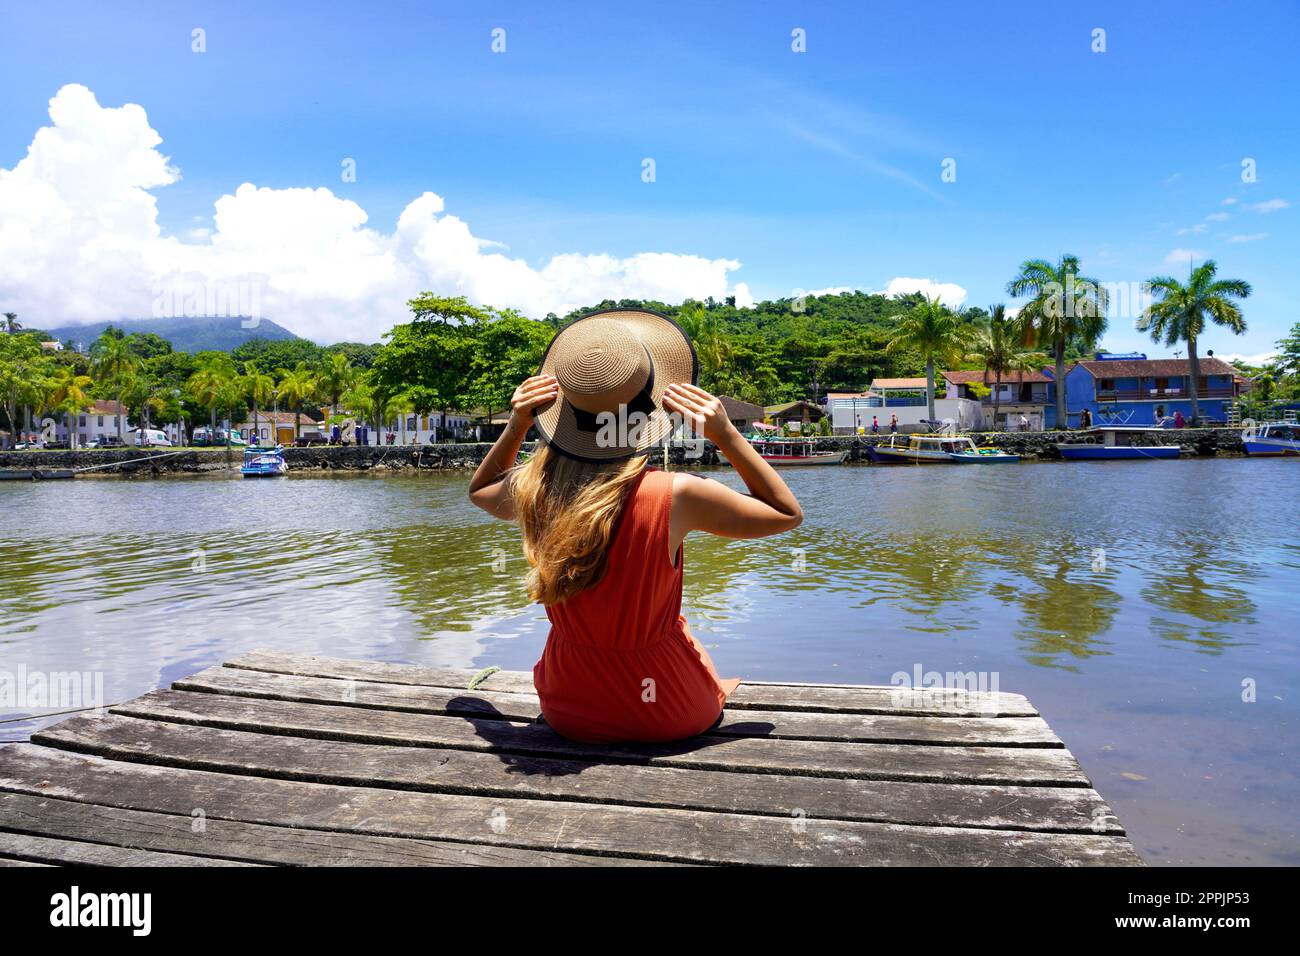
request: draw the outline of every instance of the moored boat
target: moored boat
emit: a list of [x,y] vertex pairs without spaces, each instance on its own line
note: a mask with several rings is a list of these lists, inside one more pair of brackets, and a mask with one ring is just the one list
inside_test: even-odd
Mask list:
[[240,472],[245,477],[273,477],[287,474],[288,466],[284,459],[282,446],[277,445],[273,448],[246,447]]
[[1289,422],[1268,422],[1260,424],[1248,422],[1242,433],[1242,442],[1246,455],[1256,457],[1300,457],[1300,424]]
[[982,464],[1015,463],[1020,462],[1021,456],[1003,451],[994,447],[982,446],[950,453],[952,460],[961,464]]
[[1056,443],[1056,448],[1065,460],[1146,460],[1177,459],[1182,451],[1179,446],[1153,443],[1157,439],[1167,436],[1168,432],[1158,427],[1138,426],[1101,425],[1084,430],[1082,439],[1074,442]]
[[904,444],[900,435],[891,435],[888,443],[867,446],[868,454],[873,461],[884,463],[948,464],[959,460],[953,456],[960,454],[978,455],[980,451],[969,437],[955,435],[927,434],[909,436]]
[[[769,439],[756,437],[749,439],[749,443],[764,460],[775,466],[831,465],[844,463],[848,455],[848,450],[818,452],[814,443],[796,439]],[[724,463],[731,464],[723,458]]]

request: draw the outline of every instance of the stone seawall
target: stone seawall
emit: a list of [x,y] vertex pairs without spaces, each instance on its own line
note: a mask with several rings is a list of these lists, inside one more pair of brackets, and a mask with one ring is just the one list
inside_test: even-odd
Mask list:
[[[0,452],[0,469],[93,469],[88,475],[152,477],[176,474],[217,474],[237,471],[242,459],[241,449],[217,449],[145,450],[123,449],[35,452]],[[285,458],[293,472],[380,472],[470,470],[477,466],[491,446],[486,443],[368,447],[338,446],[285,449]],[[1179,444],[1185,457],[1236,456],[1244,454],[1238,429],[1219,428],[1215,429],[1168,429],[1153,437],[1150,443]],[[1080,440],[1080,431],[1055,432],[977,433],[972,436],[977,444],[993,446],[1029,459],[1059,460],[1055,443]],[[864,445],[888,442],[888,435],[876,436],[841,436],[813,439],[819,450],[849,450],[849,461],[865,461]],[[692,458],[691,463],[710,465],[718,463],[717,448],[705,442],[702,457]],[[669,460],[680,465],[685,459],[685,448],[671,448]],[[525,443],[524,451],[532,451],[533,443]],[[651,457],[658,462],[661,452]]]

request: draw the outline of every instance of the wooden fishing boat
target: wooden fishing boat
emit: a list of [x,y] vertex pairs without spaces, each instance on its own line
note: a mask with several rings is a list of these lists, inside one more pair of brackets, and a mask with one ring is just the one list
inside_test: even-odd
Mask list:
[[1182,451],[1178,445],[1156,444],[1151,440],[1168,435],[1164,429],[1146,426],[1099,425],[1085,430],[1080,441],[1055,444],[1063,459],[1069,460],[1148,460],[1177,459]]
[[978,454],[979,450],[969,437],[949,434],[927,434],[906,436],[892,435],[888,443],[867,446],[869,457],[880,463],[947,464],[955,463],[954,454]]
[[1268,422],[1260,424],[1248,422],[1242,433],[1242,441],[1246,455],[1254,457],[1300,457],[1300,424],[1291,422]]
[[771,439],[756,437],[748,439],[750,444],[764,460],[775,466],[833,465],[843,463],[848,455],[848,450],[818,452],[814,443],[805,440],[793,439]]

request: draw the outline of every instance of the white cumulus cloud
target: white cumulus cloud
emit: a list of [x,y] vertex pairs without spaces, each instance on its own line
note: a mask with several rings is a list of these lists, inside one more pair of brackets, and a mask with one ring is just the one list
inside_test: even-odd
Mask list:
[[883,294],[893,296],[919,292],[929,298],[938,298],[943,304],[954,308],[960,306],[969,295],[966,289],[954,283],[939,282],[926,278],[894,277],[885,287]]
[[[154,191],[180,180],[180,172],[158,148],[162,142],[141,106],[103,107],[88,88],[74,84],[62,87],[50,102],[51,125],[38,129],[25,156],[11,169],[0,168],[0,283],[5,311],[17,311],[31,327],[49,327],[70,321],[170,315],[181,300],[234,303],[223,315],[255,310],[298,333],[321,341],[372,340],[408,315],[404,300],[425,289],[500,307],[514,307],[533,317],[565,312],[609,298],[651,298],[669,302],[736,295],[738,304],[752,304],[748,286],[729,282],[738,260],[649,251],[625,257],[575,252],[557,255],[538,267],[496,251],[502,244],[474,236],[465,220],[446,212],[444,198],[427,191],[407,204],[391,233],[372,227],[363,207],[324,188],[269,188],[247,183],[214,201],[213,227],[188,230],[184,239],[162,233]],[[208,307],[184,311],[212,313]]]

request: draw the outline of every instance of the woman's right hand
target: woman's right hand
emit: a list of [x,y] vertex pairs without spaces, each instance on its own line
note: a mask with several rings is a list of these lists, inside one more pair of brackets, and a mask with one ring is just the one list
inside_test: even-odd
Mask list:
[[689,383],[669,384],[663,395],[663,404],[668,411],[680,415],[693,430],[718,446],[733,427],[720,400],[703,389]]
[[553,375],[537,375],[524,380],[516,389],[511,400],[512,416],[525,430],[533,424],[534,413],[536,409],[556,399],[559,392],[558,382]]

